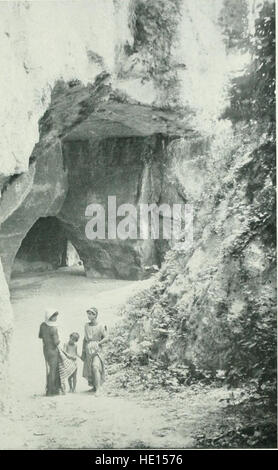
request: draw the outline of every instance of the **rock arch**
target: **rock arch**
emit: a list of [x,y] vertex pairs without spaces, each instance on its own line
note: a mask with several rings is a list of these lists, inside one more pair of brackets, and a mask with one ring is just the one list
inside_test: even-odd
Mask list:
[[182,133],[192,134],[188,125],[171,112],[165,112],[131,102],[119,95],[111,87],[106,78],[97,80],[95,86],[85,87],[81,85],[71,87],[59,82],[53,92],[51,105],[40,122],[40,141],[35,147],[30,159],[29,172],[10,180],[3,193],[1,208],[4,214],[0,232],[0,254],[7,280],[9,281],[14,260],[22,242],[26,235],[39,218],[54,216],[60,221],[67,237],[75,246],[84,264],[86,274],[90,276],[130,279],[141,279],[145,274],[145,267],[160,263],[167,246],[160,240],[87,240],[85,233],[85,211],[88,204],[95,202],[107,207],[108,195],[115,195],[119,204],[130,203],[136,206],[141,203],[160,203],[184,202],[170,176],[170,163],[167,151],[168,143]]

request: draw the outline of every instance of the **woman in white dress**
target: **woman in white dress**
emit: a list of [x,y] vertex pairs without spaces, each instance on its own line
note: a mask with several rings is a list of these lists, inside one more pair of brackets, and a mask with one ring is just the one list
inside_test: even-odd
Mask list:
[[92,387],[91,391],[98,393],[100,387],[103,383],[105,379],[104,364],[102,354],[102,346],[107,340],[107,327],[98,323],[98,312],[96,308],[92,306],[87,312],[89,322],[85,324],[83,346],[82,355],[81,357],[84,362],[83,373],[83,377],[87,379],[88,385]]

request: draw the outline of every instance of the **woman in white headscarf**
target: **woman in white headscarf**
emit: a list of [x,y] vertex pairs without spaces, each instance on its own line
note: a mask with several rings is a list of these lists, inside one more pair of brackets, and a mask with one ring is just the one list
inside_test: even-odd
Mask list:
[[45,358],[47,371],[46,388],[46,395],[49,396],[58,394],[61,387],[60,381],[58,364],[59,362],[59,353],[58,346],[60,342],[58,334],[58,330],[56,324],[58,313],[57,309],[51,308],[53,309],[47,309],[45,313],[45,321],[40,325],[39,336],[43,342],[43,353]]

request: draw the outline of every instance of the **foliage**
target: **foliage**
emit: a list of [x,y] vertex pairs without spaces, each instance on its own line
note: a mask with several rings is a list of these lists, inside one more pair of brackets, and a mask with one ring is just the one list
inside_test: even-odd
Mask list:
[[[136,0],[134,7],[133,27],[134,31],[134,49],[137,50],[141,47],[149,48],[161,55],[168,56],[170,52],[172,44],[176,35],[177,19],[179,12],[180,4],[180,0],[172,0],[168,1],[162,0],[151,0],[147,1],[143,0]],[[163,50],[159,52],[159,46],[161,46]]]
[[161,104],[164,106],[178,104],[176,96],[177,78],[176,70],[180,67],[185,67],[181,64],[177,64],[173,58],[173,48],[177,39],[177,34],[178,24],[180,17],[180,10],[181,0],[133,0],[131,9],[130,26],[133,33],[133,46],[127,45],[125,51],[127,56],[134,55],[141,64],[144,70],[141,79],[143,83],[152,79],[156,88],[161,94]]
[[251,120],[255,123],[265,118],[269,120],[271,125],[275,120],[275,20],[275,4],[265,1],[258,18],[255,23],[255,35],[249,37],[248,48],[252,56],[252,61],[245,74],[234,79],[231,88],[231,107],[226,112],[225,116],[235,120]]
[[228,380],[231,385],[237,384],[241,380],[247,378],[251,378],[257,390],[263,394],[270,393],[275,401],[276,393],[276,336],[277,332],[276,325],[276,311],[273,299],[265,298],[251,300],[249,295],[249,304],[244,316],[242,314],[237,320],[237,330],[234,332],[232,346],[227,364],[227,374]]
[[240,48],[241,50],[246,47],[247,40],[248,36],[248,6],[246,0],[223,0],[223,6],[220,13],[219,20],[219,25],[221,26],[224,36],[224,40],[227,48],[230,49],[234,47]]
[[[195,249],[185,253],[172,249],[167,253],[164,264],[151,287],[130,299],[123,309],[123,324],[118,327],[115,343],[111,345],[109,359],[111,364],[125,366],[120,380],[123,387],[133,386],[147,388],[164,387],[172,389],[195,382],[208,383],[213,380],[235,387],[248,385],[252,389],[241,403],[229,404],[226,413],[238,412],[239,424],[211,437],[210,446],[269,446],[275,435],[275,417],[273,411],[276,400],[276,303],[275,284],[276,262],[275,212],[276,206],[275,175],[274,82],[274,7],[266,1],[255,24],[255,36],[245,38],[252,53],[253,60],[245,75],[231,82],[231,105],[225,116],[232,118],[232,125],[224,118],[216,124],[215,135],[199,154],[195,154],[184,140],[175,141],[171,147],[173,166],[182,179],[188,177],[194,182],[195,175],[203,177],[198,191],[184,184],[185,197],[195,208],[194,231]],[[268,416],[269,430],[265,425],[261,416],[262,411]],[[138,46],[147,40],[143,33],[138,38]],[[209,443],[206,434],[199,443]]]
[[204,426],[202,432],[196,435],[197,447],[206,448],[276,448],[277,444],[277,427],[275,417],[275,409],[269,407],[269,403],[262,397],[250,388],[240,392],[239,396],[232,396],[226,400],[227,405],[224,409],[215,419],[213,427],[209,426]]
[[[234,253],[240,253],[258,233],[268,249],[267,260],[269,264],[269,269],[275,271],[276,239],[275,235],[276,229],[275,152],[275,131],[273,123],[275,119],[275,8],[273,3],[264,2],[255,24],[255,36],[249,38],[249,49],[252,54],[252,62],[246,74],[242,77],[235,79],[232,84],[231,107],[227,114],[237,120],[245,120],[249,123],[249,127],[254,126],[258,135],[256,139],[261,141],[251,153],[247,163],[240,168],[237,175],[237,179],[240,183],[244,178],[248,180],[246,191],[249,204],[248,229],[245,235],[246,241],[234,247]],[[276,300],[265,288],[259,298],[253,293],[248,292],[248,307],[237,320],[237,330],[233,336],[233,341],[227,366],[227,375],[229,383],[233,384],[248,377],[255,381],[258,391],[265,393],[267,389],[270,398],[275,400],[276,386],[276,341],[277,335],[275,306]]]

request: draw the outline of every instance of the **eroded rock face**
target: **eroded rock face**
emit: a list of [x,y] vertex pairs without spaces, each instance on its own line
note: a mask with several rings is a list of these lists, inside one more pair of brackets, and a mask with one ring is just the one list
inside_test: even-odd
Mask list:
[[73,86],[59,82],[53,91],[51,106],[40,122],[40,141],[35,147],[30,160],[29,172],[9,181],[6,186],[2,199],[2,223],[0,233],[0,252],[6,277],[9,280],[14,259],[24,238],[40,217],[56,216],[62,226],[68,240],[72,242],[83,262],[87,274],[92,276],[131,279],[142,278],[145,274],[144,267],[160,263],[168,244],[161,240],[89,240],[85,233],[85,227],[88,220],[85,216],[86,207],[92,203],[99,203],[107,210],[108,196],[116,196],[117,204],[133,204],[136,208],[141,203],[163,203],[184,202],[169,177],[169,167],[168,144],[181,134],[193,135],[189,122],[180,116],[169,111],[165,112],[141,105],[111,88],[109,75],[105,74],[97,78],[93,86],[84,87],[77,83]]
[[5,279],[4,273],[2,267],[1,260],[0,262],[0,352],[1,350],[0,359],[0,411],[4,411],[4,404],[8,405],[7,404],[7,399],[9,392],[9,385],[8,375],[9,377],[8,362],[9,348],[10,348],[13,325],[13,317],[8,286]]
[[[58,212],[64,200],[67,189],[67,174],[63,167],[62,151],[60,142],[57,139],[47,145],[44,141],[36,146],[32,155],[35,160],[34,164],[35,168],[33,179],[25,197],[14,211],[11,210],[11,215],[2,223],[0,233],[0,253],[6,277],[9,280],[13,263],[22,241],[31,228],[39,218],[54,215]],[[14,195],[21,190],[20,184],[17,189],[16,182],[6,189],[5,198],[10,200],[11,206],[14,199]]]
[[160,263],[162,254],[158,252],[159,240],[110,240],[106,232],[106,240],[90,240],[86,237],[85,228],[88,220],[85,216],[85,212],[88,205],[93,203],[102,205],[105,210],[106,218],[108,214],[108,198],[116,195],[116,206],[129,203],[138,209],[137,213],[138,239],[140,219],[139,204],[144,203],[154,203],[161,204],[181,201],[167,177],[167,143],[163,137],[157,135],[145,137],[112,137],[105,139],[94,139],[83,141],[64,141],[64,160],[68,173],[68,182],[69,188],[65,202],[57,217],[62,221],[69,238],[76,248],[84,264],[87,275],[96,276],[115,277],[125,279],[137,279],[142,277],[144,273],[144,267]]

